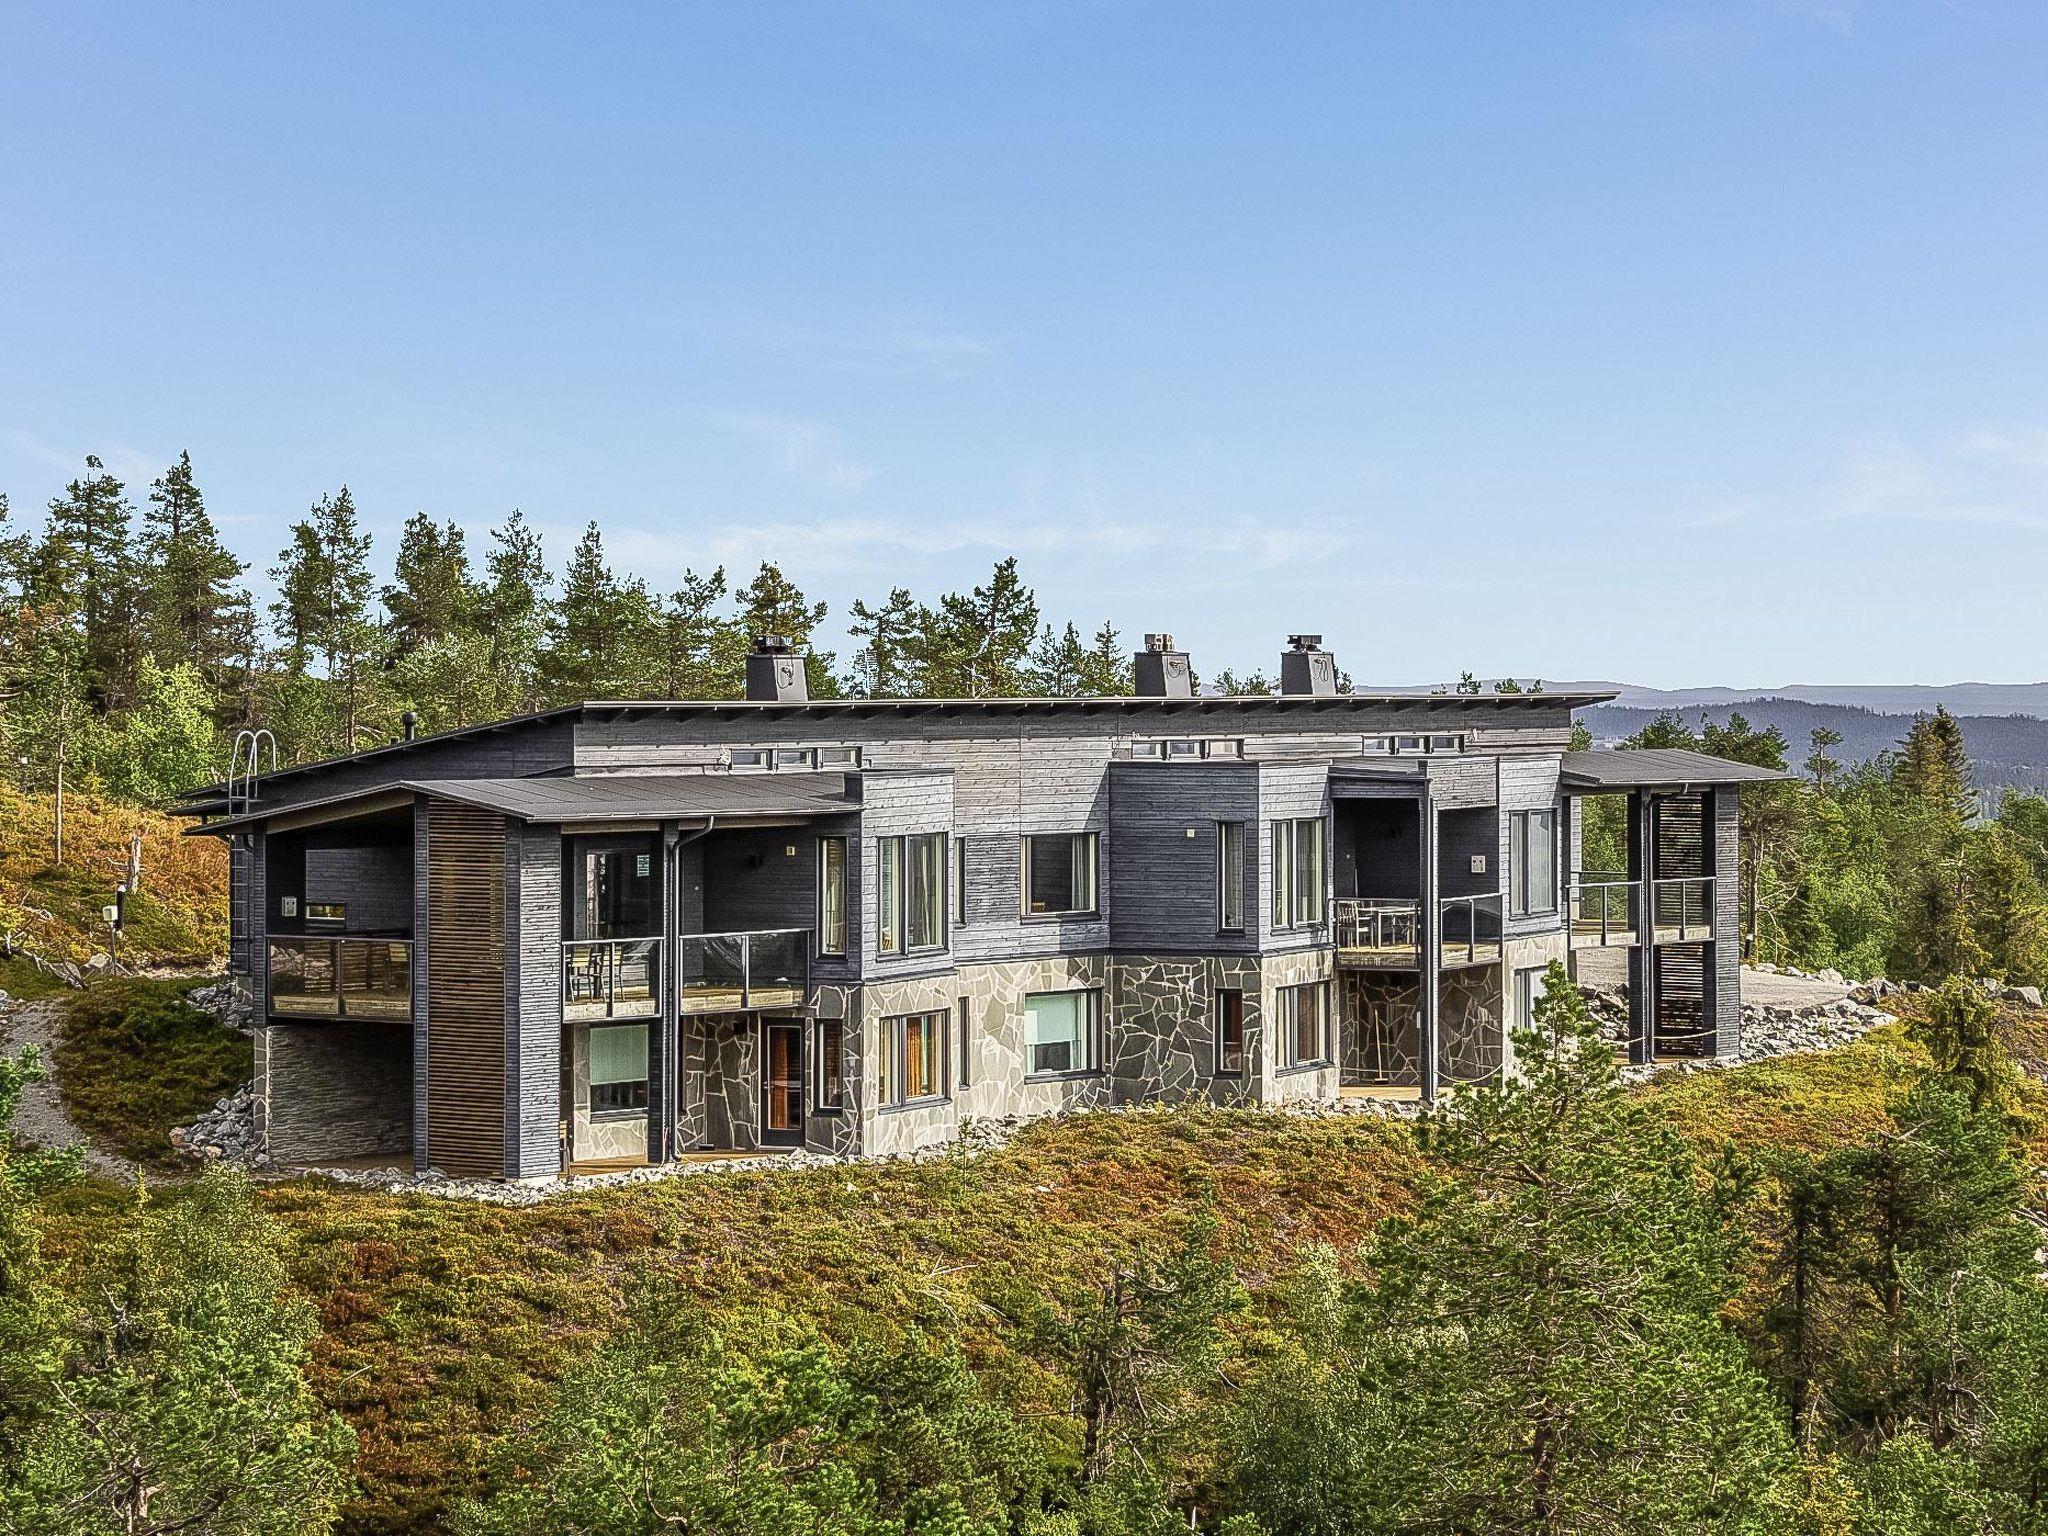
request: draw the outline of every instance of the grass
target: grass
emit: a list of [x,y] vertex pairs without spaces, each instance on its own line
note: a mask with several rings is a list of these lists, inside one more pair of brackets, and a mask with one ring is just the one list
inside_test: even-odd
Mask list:
[[250,1080],[254,1067],[251,1041],[185,1001],[191,983],[114,979],[96,983],[73,995],[53,1055],[53,1070],[72,1120],[98,1144],[138,1164],[157,1167],[192,1166],[170,1148],[168,1134]]

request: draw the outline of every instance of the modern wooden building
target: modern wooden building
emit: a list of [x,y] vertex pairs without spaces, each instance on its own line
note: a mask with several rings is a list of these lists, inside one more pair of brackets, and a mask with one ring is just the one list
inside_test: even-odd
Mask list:
[[[1627,957],[1636,1058],[1730,1051],[1737,1027],[1737,794],[1766,773],[1693,753],[1569,751],[1571,711],[1605,695],[1345,693],[1316,637],[1294,637],[1276,696],[1204,697],[1168,636],[1148,637],[1133,698],[811,701],[799,659],[771,639],[750,660],[745,701],[594,701],[253,776],[194,793],[184,808],[233,849],[233,962],[256,1001],[261,1127],[273,1160],[293,1165],[390,1158],[455,1174],[523,1179],[713,1151],[792,1147],[881,1155],[948,1141],[969,1118],[1033,1116],[1072,1107],[1189,1098],[1254,1105],[1355,1093],[1434,1095],[1504,1070],[1511,1022],[1529,1013],[1548,962],[1598,947]],[[1580,869],[1577,806],[1600,793],[1626,798],[1626,868]]]

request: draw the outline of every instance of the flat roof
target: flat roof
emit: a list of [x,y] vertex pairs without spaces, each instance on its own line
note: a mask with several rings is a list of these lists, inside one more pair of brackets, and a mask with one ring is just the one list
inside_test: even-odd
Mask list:
[[1562,780],[1566,788],[1615,791],[1640,788],[1671,788],[1785,781],[1789,774],[1685,749],[1608,749],[1566,752],[1563,756]]
[[278,817],[346,806],[355,801],[386,798],[395,791],[466,803],[529,822],[589,822],[716,818],[731,822],[844,814],[859,810],[862,803],[844,772],[719,773],[684,774],[617,774],[580,777],[475,778],[398,781],[312,802],[292,802],[206,823],[192,831],[213,835]]
[[[1342,712],[1416,706],[1431,712],[1509,711],[1537,707],[1575,709],[1612,701],[1614,691],[1536,692],[1513,694],[1466,694],[1395,690],[1332,695],[1206,695],[1188,699],[1146,696],[970,699],[868,698],[797,701],[715,700],[590,700],[416,737],[284,768],[260,776],[262,782],[271,782],[468,738],[590,718],[618,720],[643,715],[681,715],[728,719],[913,719],[921,716],[1144,715],[1231,717]],[[219,809],[226,785],[219,781],[184,792],[176,814],[196,815]]]

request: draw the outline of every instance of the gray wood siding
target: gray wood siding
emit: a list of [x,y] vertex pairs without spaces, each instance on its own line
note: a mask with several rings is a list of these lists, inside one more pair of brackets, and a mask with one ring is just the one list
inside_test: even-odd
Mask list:
[[[1310,927],[1275,926],[1273,919],[1274,883],[1272,822],[1282,819],[1323,818],[1327,828],[1329,815],[1328,765],[1320,762],[1265,762],[1258,764],[1258,827],[1251,849],[1256,855],[1256,908],[1246,916],[1262,953],[1283,953],[1329,946],[1329,923]],[[1326,903],[1329,896],[1329,868],[1335,861],[1326,859]]]
[[[1131,763],[1111,772],[1111,855],[1105,888],[1111,943],[1116,951],[1161,954],[1201,952],[1244,953],[1255,950],[1256,852],[1259,836],[1259,768],[1255,763]],[[1218,933],[1218,821],[1244,824],[1245,931],[1231,934]]]
[[1523,754],[1499,758],[1499,851],[1500,889],[1509,890],[1514,877],[1511,817],[1514,812],[1549,809],[1556,813],[1559,832],[1555,899],[1558,911],[1533,913],[1518,917],[1507,911],[1504,930],[1508,937],[1526,937],[1560,930],[1566,889],[1573,860],[1564,830],[1560,792],[1560,759],[1554,755]]
[[309,902],[345,902],[346,919],[343,931],[321,926],[316,932],[345,931],[349,933],[409,933],[414,925],[411,847],[403,845],[308,848],[305,855],[304,899]]
[[1718,1052],[1725,1055],[1740,1051],[1740,966],[1741,960],[1740,905],[1739,792],[1731,787],[1714,790],[1709,797],[1709,831],[1712,867],[1717,877],[1715,888],[1714,940],[1707,948],[1709,969],[1708,984]]
[[954,782],[951,773],[939,770],[918,773],[862,774],[864,809],[862,816],[858,956],[864,978],[879,978],[921,974],[949,969],[953,963],[952,950],[883,956],[879,951],[875,844],[881,838],[939,831],[951,839],[954,813]]

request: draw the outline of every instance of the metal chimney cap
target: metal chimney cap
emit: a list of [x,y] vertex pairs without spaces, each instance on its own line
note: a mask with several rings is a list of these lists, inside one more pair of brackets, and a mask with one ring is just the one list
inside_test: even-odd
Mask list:
[[1145,634],[1144,639],[1146,650],[1155,653],[1165,653],[1172,652],[1176,649],[1173,635],[1165,632]]
[[1320,649],[1323,638],[1321,634],[1294,634],[1287,637],[1290,649],[1302,652],[1313,652]]
[[786,636],[770,634],[761,634],[752,637],[751,643],[754,651],[758,654],[791,654],[795,648],[793,640]]

